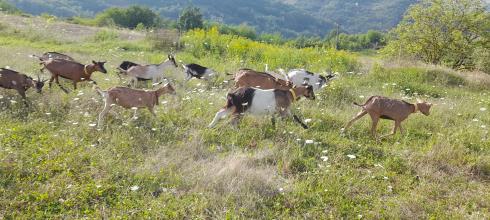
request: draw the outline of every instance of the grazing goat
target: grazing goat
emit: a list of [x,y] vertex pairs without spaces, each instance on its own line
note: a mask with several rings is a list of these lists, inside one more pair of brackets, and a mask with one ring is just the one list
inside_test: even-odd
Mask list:
[[397,129],[399,128],[401,134],[403,131],[401,124],[410,114],[415,113],[419,111],[423,114],[427,116],[430,114],[430,110],[432,103],[423,102],[418,99],[416,104],[412,104],[401,100],[391,99],[386,97],[378,96],[372,96],[367,100],[365,104],[361,105],[354,103],[356,105],[361,107],[363,109],[342,129],[344,133],[355,121],[356,121],[364,116],[364,115],[369,114],[372,120],[372,125],[371,132],[372,136],[376,138],[376,129],[378,122],[380,118],[384,119],[393,120],[395,123],[392,133],[381,137],[384,137],[395,134]]
[[235,88],[247,87],[251,87],[263,89],[277,89],[288,90],[294,86],[291,82],[280,79],[273,76],[267,73],[262,72],[258,72],[250,69],[240,69],[235,75],[233,79],[231,79],[235,81]]
[[193,64],[188,64],[186,65],[182,64],[184,71],[186,75],[185,81],[187,81],[194,77],[195,78],[199,79],[203,78],[204,79],[208,79],[212,77],[215,73],[215,71],[209,68],[202,66],[201,65],[192,63]]
[[333,74],[328,74],[326,77],[319,74],[317,74],[307,71],[303,69],[294,69],[289,71],[287,75],[283,73],[286,77],[286,80],[291,81],[294,85],[298,86],[303,85],[310,85],[314,87],[312,88],[316,91],[320,89],[324,86],[325,86],[328,81],[335,77]]
[[51,59],[60,59],[72,61],[76,61],[73,58],[67,55],[57,52],[47,52],[42,55],[43,56],[31,55],[31,57],[39,58],[38,59],[42,61],[43,61]]
[[264,115],[273,114],[272,121],[275,125],[275,114],[279,114],[283,118],[293,116],[294,120],[300,124],[303,128],[307,129],[308,128],[296,115],[291,115],[290,107],[293,102],[298,100],[303,96],[314,101],[315,97],[312,86],[299,86],[301,87],[296,87],[289,90],[273,89],[265,90],[247,87],[245,88],[240,88],[235,91],[228,94],[227,97],[227,103],[221,110],[217,112],[213,120],[209,125],[210,128],[214,127],[218,121],[226,116],[230,113],[232,114],[232,124],[236,126],[242,114],[247,112],[256,115]]
[[113,105],[118,105],[128,109],[135,108],[134,117],[136,117],[136,112],[138,108],[148,108],[152,115],[156,115],[153,109],[155,105],[159,105],[158,99],[162,95],[166,93],[175,94],[175,89],[169,84],[165,84],[162,88],[155,90],[148,91],[135,89],[124,87],[115,87],[110,89],[106,91],[102,91],[99,87],[95,86],[95,88],[99,94],[103,97],[105,103],[103,111],[99,115],[98,125],[101,126],[103,121],[104,116],[106,115]]
[[38,75],[38,80],[35,80],[28,76],[12,70],[3,68],[0,68],[0,87],[7,89],[14,89],[20,94],[22,98],[26,101],[26,92],[30,87],[35,88],[38,93],[42,93],[42,88],[46,80],[41,80]]
[[135,86],[138,80],[141,81],[152,80],[153,83],[157,83],[164,79],[164,71],[170,67],[178,68],[177,64],[174,57],[172,55],[168,55],[168,59],[159,64],[143,65],[132,66],[127,70],[118,69],[123,73],[130,77],[130,85]]
[[44,67],[40,70],[48,69],[51,74],[51,78],[49,81],[49,87],[51,88],[53,80],[55,80],[57,84],[64,92],[68,93],[68,91],[63,87],[61,85],[58,78],[60,77],[72,80],[75,91],[77,88],[77,83],[84,81],[90,81],[95,83],[95,81],[91,79],[91,75],[96,71],[107,73],[107,71],[104,67],[105,62],[100,62],[92,61],[92,64],[84,65],[77,62],[65,60],[57,59],[50,59],[41,61],[42,66]]

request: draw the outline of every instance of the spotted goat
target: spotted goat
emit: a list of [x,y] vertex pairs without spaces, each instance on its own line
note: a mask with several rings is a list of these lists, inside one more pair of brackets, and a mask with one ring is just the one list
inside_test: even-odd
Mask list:
[[240,88],[232,92],[227,95],[227,103],[222,109],[217,112],[213,120],[208,127],[212,128],[216,125],[218,121],[231,113],[232,115],[232,123],[235,127],[237,125],[242,114],[249,113],[253,115],[272,115],[272,121],[275,125],[275,115],[279,114],[283,118],[287,118],[292,116],[295,121],[301,125],[305,129],[309,128],[296,115],[292,114],[290,108],[293,103],[303,97],[314,101],[315,97],[312,86],[300,86],[288,90],[276,89],[265,90],[256,88],[246,87]]

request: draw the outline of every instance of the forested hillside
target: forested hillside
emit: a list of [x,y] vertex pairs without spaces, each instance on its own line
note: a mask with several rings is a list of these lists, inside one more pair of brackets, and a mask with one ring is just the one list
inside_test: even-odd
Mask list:
[[258,31],[271,33],[278,32],[289,37],[300,35],[323,35],[329,32],[333,27],[332,23],[320,18],[314,17],[303,11],[292,6],[269,0],[254,0],[250,1],[230,0],[226,1],[206,0],[198,0],[190,2],[186,1],[170,0],[165,0],[156,2],[147,0],[138,0],[134,1],[122,0],[114,0],[96,1],[92,0],[84,1],[62,0],[45,1],[33,0],[11,0],[18,8],[29,13],[35,14],[48,13],[63,17],[80,16],[92,16],[96,13],[110,7],[119,6],[123,7],[136,4],[147,6],[158,12],[162,17],[176,19],[182,9],[189,5],[194,5],[201,8],[206,19],[232,24],[239,24],[246,23],[255,27]]
[[402,18],[404,13],[410,5],[417,2],[417,0],[310,0],[306,1],[294,0],[280,0],[281,2],[292,5],[296,7],[312,13],[314,16],[324,18],[336,23],[340,24],[342,29],[350,33],[365,32],[372,29],[377,30],[388,30],[395,26]]

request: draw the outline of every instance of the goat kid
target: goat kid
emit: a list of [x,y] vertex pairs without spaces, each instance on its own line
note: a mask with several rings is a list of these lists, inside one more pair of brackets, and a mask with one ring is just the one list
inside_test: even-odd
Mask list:
[[356,121],[363,117],[364,115],[369,114],[372,120],[372,124],[371,133],[374,138],[376,138],[376,130],[379,119],[384,119],[393,120],[395,123],[392,133],[387,135],[381,136],[384,137],[396,134],[398,128],[403,135],[403,130],[401,124],[410,114],[416,113],[420,111],[423,114],[427,116],[430,114],[430,108],[432,107],[432,103],[424,102],[418,99],[416,104],[412,104],[402,100],[392,99],[386,97],[378,96],[372,96],[362,105],[355,103],[353,103],[363,109],[351,120],[347,124],[341,131],[344,132]]
[[124,70],[120,69],[120,71],[130,77],[130,86],[136,87],[137,81],[146,81],[151,80],[154,84],[160,82],[164,77],[164,71],[171,67],[178,68],[178,64],[176,63],[175,59],[172,55],[168,55],[168,59],[159,64],[143,65],[132,66],[128,70]]
[[232,123],[235,127],[237,125],[242,114],[247,113],[254,115],[273,115],[272,122],[275,123],[274,115],[278,114],[283,118],[294,116],[293,119],[306,129],[308,128],[297,116],[291,113],[290,108],[291,104],[303,97],[303,96],[314,101],[315,97],[312,86],[302,86],[300,87],[296,87],[289,90],[274,89],[266,90],[248,87],[244,88],[240,88],[235,91],[228,94],[227,97],[227,103],[222,109],[217,112],[213,120],[208,127],[211,128],[215,126],[219,120],[231,113],[232,115]]
[[46,80],[41,80],[38,75],[38,80],[35,80],[30,77],[26,75],[10,69],[0,68],[0,87],[7,89],[12,89],[16,90],[19,94],[25,101],[27,100],[26,95],[26,91],[30,88],[35,88],[38,93],[42,93],[42,89]]
[[138,108],[147,108],[152,115],[156,116],[154,110],[154,106],[159,104],[158,100],[160,96],[167,93],[171,94],[175,94],[175,89],[169,84],[167,84],[162,87],[156,90],[143,90],[135,89],[124,87],[115,87],[110,89],[106,91],[101,90],[98,86],[94,86],[96,91],[103,97],[105,103],[103,111],[99,114],[98,125],[101,126],[103,122],[103,119],[113,105],[118,105],[128,109],[130,108],[135,110],[133,118],[136,118],[136,113]]

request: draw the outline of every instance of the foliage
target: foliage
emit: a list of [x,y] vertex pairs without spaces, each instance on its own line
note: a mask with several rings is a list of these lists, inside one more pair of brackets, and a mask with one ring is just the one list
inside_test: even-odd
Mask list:
[[6,0],[0,0],[0,11],[12,14],[17,14],[22,12],[18,9],[18,8],[11,4]]
[[102,26],[107,26],[116,25],[120,27],[131,28],[136,28],[140,23],[146,27],[157,27],[160,23],[160,17],[154,12],[150,9],[146,7],[138,6],[132,6],[127,8],[112,8],[108,9],[103,12],[99,13],[95,18],[95,24]]
[[[397,55],[401,54],[415,57],[432,64],[444,64],[453,68],[464,68],[471,69],[475,67],[475,60],[472,58],[476,48],[484,43],[489,41],[490,35],[488,31],[490,28],[490,14],[485,8],[484,3],[480,0],[425,0],[420,3],[410,8],[403,20],[392,33],[395,40],[391,41],[385,52],[390,55]],[[483,50],[488,50],[488,47],[482,47]]]
[[319,70],[323,70],[328,69],[341,72],[348,71],[353,71],[357,69],[358,63],[354,57],[346,53],[326,48],[308,48],[298,49],[287,46],[280,46],[257,42],[246,38],[234,35],[221,35],[216,27],[209,30],[196,30],[188,32],[182,39],[186,47],[186,50],[198,58],[209,56],[215,56],[227,59],[232,59],[248,63],[266,63],[272,68],[313,68]]
[[179,16],[178,23],[177,22],[178,28],[179,30],[186,31],[198,28],[202,28],[203,26],[203,16],[199,8],[190,6],[183,10]]

